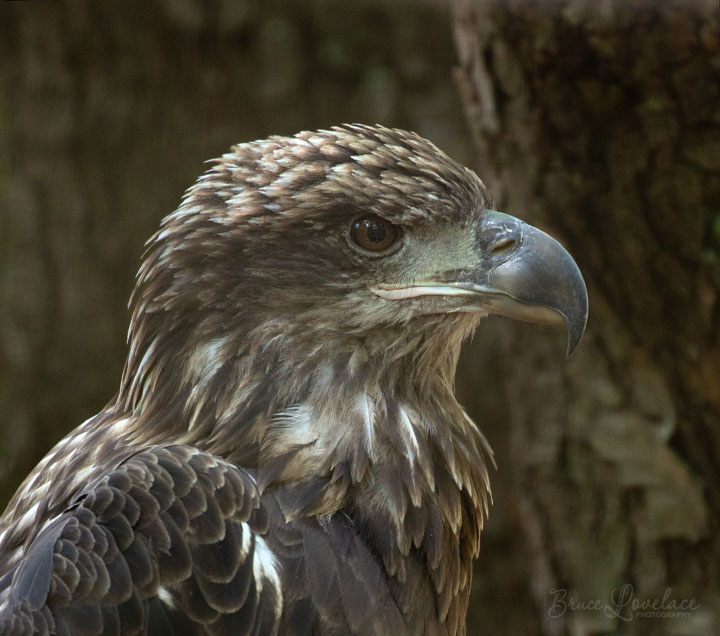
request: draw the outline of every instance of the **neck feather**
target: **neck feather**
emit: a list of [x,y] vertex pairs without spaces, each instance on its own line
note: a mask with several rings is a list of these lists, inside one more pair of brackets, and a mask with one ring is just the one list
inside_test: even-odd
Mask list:
[[[262,324],[242,335],[202,336],[208,331],[201,323],[186,331],[151,330],[149,322],[134,326],[136,342],[128,359],[117,407],[133,415],[134,429],[128,436],[138,443],[178,442],[194,444],[255,471],[262,489],[293,486],[284,503],[287,518],[307,514],[329,514],[372,490],[382,501],[361,501],[362,507],[383,509],[399,526],[429,499],[443,502],[442,518],[457,532],[469,512],[478,530],[489,492],[485,456],[490,448],[453,396],[454,373],[461,342],[477,321],[471,316],[439,316],[393,332],[339,339],[315,337],[310,333],[298,334],[285,325]],[[366,489],[369,480],[376,487]]]
[[446,318],[419,325],[414,335],[406,328],[391,339],[323,340],[261,325],[241,338],[225,336],[203,337],[197,326],[184,336],[170,330],[138,342],[129,358],[112,419],[123,418],[124,444],[189,443],[235,462],[254,473],[264,494],[273,499],[287,520],[313,515],[328,516],[341,511],[351,519],[380,559],[392,585],[403,586],[412,568],[421,566],[428,574],[416,580],[419,595],[437,603],[439,617],[464,614],[471,582],[472,561],[479,551],[480,532],[490,499],[486,457],[491,454],[487,442],[454,398],[452,387],[460,342],[475,322],[452,323]]

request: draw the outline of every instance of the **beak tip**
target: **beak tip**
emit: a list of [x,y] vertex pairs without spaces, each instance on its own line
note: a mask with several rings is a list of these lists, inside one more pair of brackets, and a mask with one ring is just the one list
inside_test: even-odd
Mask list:
[[588,301],[587,292],[585,289],[585,294],[583,299],[582,306],[584,306],[584,311],[579,312],[578,317],[581,319],[574,321],[570,318],[566,318],[567,331],[568,335],[566,357],[567,360],[572,356],[577,349],[586,329],[588,314]]
[[578,347],[582,336],[574,337],[569,336],[568,341],[566,353],[566,360],[570,359],[570,357],[574,354]]

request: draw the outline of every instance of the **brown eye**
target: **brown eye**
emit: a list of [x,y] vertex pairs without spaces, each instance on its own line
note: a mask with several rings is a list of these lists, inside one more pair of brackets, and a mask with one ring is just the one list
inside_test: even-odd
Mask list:
[[373,215],[356,220],[351,227],[351,237],[354,242],[363,249],[372,252],[382,252],[390,248],[400,238],[400,231],[398,227],[379,217]]

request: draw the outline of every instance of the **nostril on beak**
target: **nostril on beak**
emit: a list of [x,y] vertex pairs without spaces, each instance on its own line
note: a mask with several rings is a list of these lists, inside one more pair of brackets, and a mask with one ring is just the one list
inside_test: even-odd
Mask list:
[[491,249],[492,255],[500,255],[511,252],[517,247],[518,243],[515,239],[509,238],[502,238],[495,243]]

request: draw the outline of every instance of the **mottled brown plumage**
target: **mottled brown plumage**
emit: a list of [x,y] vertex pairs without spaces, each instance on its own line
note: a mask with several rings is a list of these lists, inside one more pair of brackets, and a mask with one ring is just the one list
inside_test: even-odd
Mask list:
[[553,239],[514,219],[491,211],[487,192],[478,177],[414,134],[379,127],[345,126],[235,146],[198,180],[152,238],[131,301],[130,349],[117,397],[105,409],[62,440],[24,482],[0,521],[0,634],[360,634],[464,635],[472,566],[489,497],[486,441],[452,395],[460,344],[487,312],[535,320],[565,319],[573,347],[582,332],[588,306],[583,283],[572,260]]

